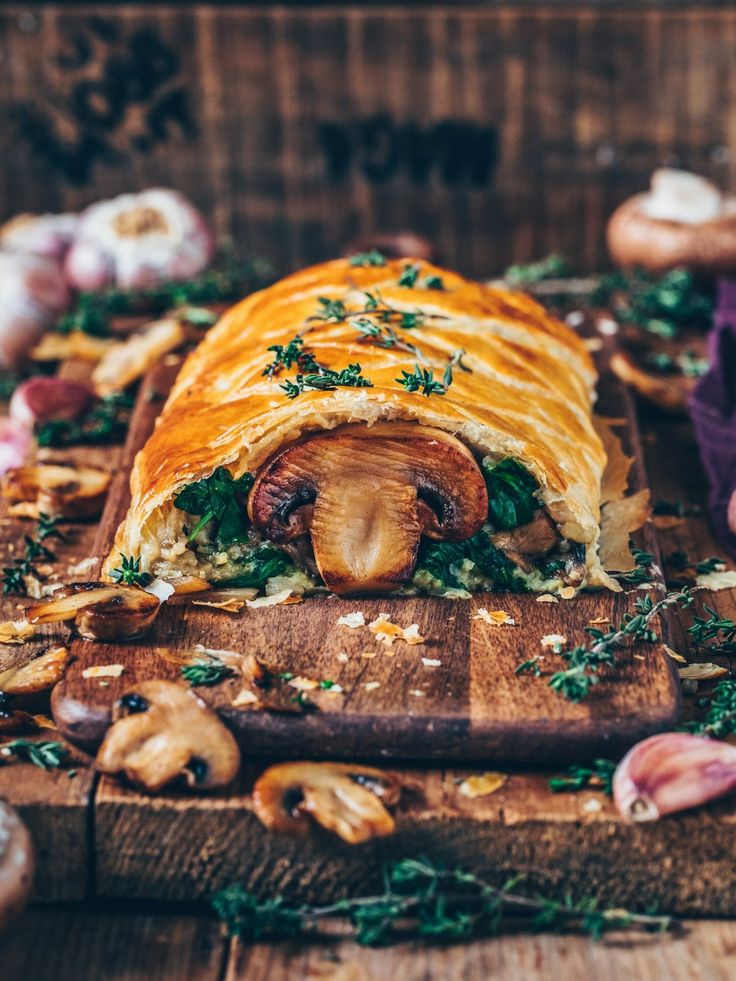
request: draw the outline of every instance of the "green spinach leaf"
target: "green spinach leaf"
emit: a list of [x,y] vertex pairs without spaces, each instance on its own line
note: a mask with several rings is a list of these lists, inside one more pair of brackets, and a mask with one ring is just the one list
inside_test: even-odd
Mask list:
[[498,530],[508,530],[528,523],[533,519],[535,510],[541,506],[534,494],[539,488],[537,481],[518,460],[510,457],[495,464],[484,463],[483,468],[489,499],[489,519]]
[[254,482],[253,476],[247,473],[235,480],[225,467],[218,467],[211,476],[189,485],[173,499],[175,506],[187,513],[200,516],[199,520],[189,534],[189,540],[193,541],[204,526],[210,522],[214,522],[210,537],[217,544],[222,546],[247,540],[249,527],[245,499]]

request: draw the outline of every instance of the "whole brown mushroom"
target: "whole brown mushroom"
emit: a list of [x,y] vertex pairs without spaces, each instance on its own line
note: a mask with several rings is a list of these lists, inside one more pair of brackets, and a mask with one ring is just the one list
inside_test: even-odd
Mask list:
[[736,196],[724,194],[711,182],[697,175],[684,171],[665,168],[653,172],[650,190],[627,199],[613,214],[607,228],[608,249],[615,262],[622,267],[638,267],[657,273],[680,267],[711,275],[735,271],[736,267]]

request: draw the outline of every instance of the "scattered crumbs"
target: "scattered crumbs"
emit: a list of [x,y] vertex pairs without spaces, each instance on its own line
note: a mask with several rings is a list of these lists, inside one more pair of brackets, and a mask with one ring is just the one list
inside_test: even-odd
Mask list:
[[559,634],[549,634],[542,637],[540,641],[542,647],[551,649],[556,653],[560,653],[567,642],[566,636]]
[[73,565],[67,566],[67,573],[69,576],[84,575],[91,571],[96,566],[98,559],[94,557],[90,557],[80,561]]
[[5,644],[22,644],[34,637],[35,633],[35,626],[24,619],[5,621],[0,623],[0,643]]
[[603,803],[599,800],[594,798],[590,798],[583,803],[582,808],[583,812],[588,813],[595,813],[600,812],[603,808]]
[[516,621],[504,610],[489,611],[485,608],[478,608],[472,619],[481,620],[490,625],[515,625]]
[[609,318],[599,318],[596,324],[597,330],[602,334],[606,336],[612,336],[618,333],[619,329],[619,326],[617,322]]
[[685,657],[666,645],[664,645],[664,649],[666,654],[671,658],[676,661],[683,664],[687,664],[687,661]]
[[295,677],[288,680],[288,685],[300,691],[313,690],[319,687],[319,682],[315,680],[304,677]]
[[411,689],[413,690],[409,690],[409,694],[415,697],[425,697],[427,693],[418,689]]
[[637,585],[636,589],[643,591],[649,591],[655,589],[655,584],[651,582],[646,582]]
[[355,612],[339,617],[337,621],[337,625],[343,625],[353,629],[363,626],[366,624],[364,613],[356,610]]
[[375,651],[362,651],[360,656],[365,659],[374,659],[377,655]]
[[109,680],[101,680],[97,683],[99,687],[105,688],[109,687],[110,683]]
[[97,665],[87,668],[82,671],[82,677],[86,679],[91,678],[117,678],[121,676],[125,668],[123,664],[108,664],[106,665]]
[[250,689],[245,688],[231,701],[231,706],[236,707],[241,707],[258,703],[259,700],[256,694]]
[[371,691],[376,689],[380,687],[380,682],[376,681],[372,681],[370,682],[364,683],[363,687],[367,691]]
[[194,605],[216,609],[231,613],[236,613],[240,611],[245,604],[244,600],[233,597],[220,601],[194,600],[191,602]]
[[482,796],[487,796],[499,790],[506,782],[508,778],[506,774],[493,771],[488,771],[481,774],[473,775],[462,780],[459,786],[459,792],[466,797],[472,799]]
[[720,570],[705,574],[701,574],[696,577],[696,584],[709,590],[714,591],[718,591],[736,587],[736,571],[732,570]]
[[561,589],[558,594],[561,598],[565,600],[569,600],[573,598],[576,594],[576,588],[572,586],[566,586]]
[[319,687],[328,694],[344,694],[344,687],[337,683],[330,683],[329,685],[324,682]]
[[345,663],[349,661],[349,656],[345,651],[339,652],[336,656],[337,660],[341,662]]
[[633,658],[636,659],[644,661],[646,659],[645,655],[639,654],[633,654]]
[[725,667],[709,662],[703,662],[690,664],[683,668],[677,669],[681,679],[689,681],[702,681],[709,680],[720,677],[728,673]]
[[269,607],[295,601],[300,601],[301,597],[296,597],[292,598],[292,590],[288,588],[269,596],[264,596],[251,600],[246,600],[246,603],[249,608],[258,608]]
[[581,326],[585,320],[585,316],[583,312],[579,310],[573,310],[568,313],[565,318],[565,321],[570,327],[575,328]]
[[421,660],[424,665],[428,667],[436,667],[441,666],[441,661],[437,659],[432,659],[423,657]]
[[591,625],[601,625],[610,623],[610,617],[598,617],[587,621]]
[[536,601],[540,603],[558,603],[558,598],[554,595],[550,593],[544,593],[536,596]]
[[52,719],[42,714],[32,716],[37,727],[55,730],[57,729],[57,725]]
[[379,641],[389,647],[397,640],[402,640],[410,645],[414,645],[424,643],[425,638],[419,634],[418,624],[413,624],[406,628],[403,628],[389,620],[387,613],[379,613],[378,617],[367,626]]

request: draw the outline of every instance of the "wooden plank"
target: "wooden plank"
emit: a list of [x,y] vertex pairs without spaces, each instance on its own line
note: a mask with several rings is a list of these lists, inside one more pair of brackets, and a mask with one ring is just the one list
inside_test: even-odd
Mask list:
[[0,941],[3,961],[3,977],[11,981],[83,981],[137,981],[141,979],[201,981],[219,981],[225,950],[217,924],[203,917],[186,917],[158,912],[145,912],[72,905],[64,909],[28,910]]
[[4,4],[0,16],[0,50],[4,50],[0,118],[14,145],[0,165],[0,217],[22,210],[74,210],[97,198],[150,184],[171,185],[190,195],[215,219],[220,237],[262,254],[281,271],[332,256],[356,235],[408,226],[434,239],[444,262],[476,276],[556,250],[586,269],[605,263],[604,226],[617,203],[645,186],[651,171],[665,161],[679,162],[729,187],[736,176],[736,136],[729,97],[736,72],[732,51],[736,14],[731,3],[638,4],[622,3],[539,3],[352,5],[83,4]]
[[[309,695],[319,711],[304,713],[278,713],[231,706],[243,683],[236,677],[215,688],[200,689],[200,694],[218,710],[249,753],[289,755],[296,745],[303,756],[399,759],[476,759],[557,765],[603,753],[619,753],[647,735],[674,725],[679,713],[679,685],[673,663],[658,644],[620,655],[614,683],[601,682],[584,702],[575,705],[554,692],[546,682],[559,663],[549,655],[541,679],[514,673],[520,662],[543,652],[541,637],[562,633],[572,643],[583,643],[588,622],[604,616],[615,624],[631,606],[630,595],[598,591],[555,604],[539,604],[534,595],[480,594],[469,602],[427,598],[309,598],[303,604],[245,611],[236,615],[180,603],[166,604],[149,636],[139,643],[101,645],[79,639],[73,643],[74,660],[53,695],[54,718],[66,737],[88,749],[100,741],[109,723],[111,707],[122,692],[141,679],[179,676],[179,667],[158,652],[186,652],[199,643],[207,647],[252,653],[282,673],[337,682],[343,693],[319,692]],[[101,559],[109,552],[115,531],[127,510],[130,497],[124,472],[150,433],[160,406],[144,395],[149,387],[161,392],[177,370],[174,363],[157,370],[142,388],[118,475],[109,496],[93,551]],[[392,621],[406,626],[417,622],[425,644],[384,647],[364,628],[353,630],[337,624],[338,618],[359,609],[369,623],[385,610]],[[645,483],[631,405],[611,381],[601,386],[601,412],[629,419],[623,438],[639,461],[635,474],[636,487]],[[83,677],[85,669],[100,662],[126,665],[121,677],[100,683]],[[516,621],[514,626],[491,626],[473,617],[476,608],[503,609]],[[427,667],[422,658],[441,662]]]

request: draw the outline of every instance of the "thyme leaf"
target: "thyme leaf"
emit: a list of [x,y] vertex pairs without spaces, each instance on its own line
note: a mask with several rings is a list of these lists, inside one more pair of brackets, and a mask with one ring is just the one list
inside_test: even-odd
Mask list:
[[45,562],[53,562],[56,558],[55,553],[47,546],[42,543],[47,539],[54,537],[61,540],[65,537],[58,527],[61,519],[40,513],[35,537],[24,535],[25,552],[23,557],[13,560],[13,565],[2,568],[2,574],[3,596],[12,594],[24,596],[28,595],[27,576],[40,580],[40,575],[34,564],[39,559]]
[[136,558],[133,555],[127,556],[120,552],[121,565],[111,570],[110,577],[114,582],[126,585],[144,587],[148,585],[152,582],[154,577],[149,573],[140,571],[140,557]]
[[600,788],[607,796],[612,796],[612,783],[617,764],[609,760],[601,758],[594,760],[591,767],[573,766],[569,767],[565,775],[551,778],[548,782],[552,793],[576,791],[591,787]]
[[339,371],[327,368],[320,367],[319,372],[304,374],[298,373],[294,380],[287,380],[280,386],[286,393],[291,400],[307,390],[330,391],[340,387],[354,387],[358,388],[373,387],[373,382],[363,376],[360,363],[354,363]]
[[349,264],[354,267],[382,267],[386,265],[386,257],[376,249],[372,249],[364,253],[360,253],[350,256],[349,260]]
[[441,395],[445,395],[447,391],[448,385],[434,378],[434,372],[432,368],[421,368],[419,364],[416,364],[413,373],[402,369],[402,377],[394,379],[409,392],[419,392],[428,397],[434,394]]
[[712,694],[708,711],[704,719],[688,723],[681,727],[684,731],[717,739],[724,739],[731,735],[736,734],[736,681],[730,680],[725,680],[718,683]]
[[0,745],[0,757],[14,757],[18,760],[28,762],[44,770],[59,768],[69,752],[63,744],[57,741],[40,741],[36,742],[20,738]]
[[182,666],[181,675],[184,680],[188,681],[191,687],[216,685],[234,674],[234,670],[221,660],[213,656],[206,658],[199,658],[192,663]]

